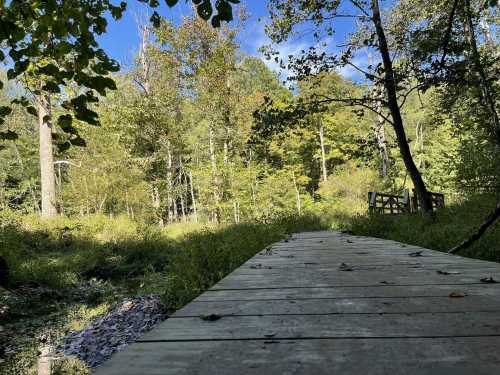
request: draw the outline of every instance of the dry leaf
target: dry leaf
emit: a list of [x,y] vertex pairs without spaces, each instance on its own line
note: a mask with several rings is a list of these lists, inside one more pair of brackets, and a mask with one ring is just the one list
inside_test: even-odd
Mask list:
[[221,317],[221,316],[217,314],[212,314],[208,315],[202,315],[201,314],[200,319],[207,321],[216,321],[222,318]]
[[339,270],[344,271],[353,271],[353,268],[345,263],[342,263],[339,268]]
[[422,251],[417,251],[415,252],[414,252],[407,254],[411,257],[418,257],[422,256]]
[[437,270],[437,273],[443,275],[456,275],[460,274],[460,272],[454,271],[447,271]]
[[464,293],[456,291],[452,292],[449,295],[450,298],[462,298],[466,296]]
[[497,281],[491,277],[486,277],[479,280],[483,283],[498,283],[498,281]]

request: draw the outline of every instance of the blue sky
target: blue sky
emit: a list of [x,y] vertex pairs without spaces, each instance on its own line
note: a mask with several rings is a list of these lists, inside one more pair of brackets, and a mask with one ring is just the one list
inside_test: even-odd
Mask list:
[[[146,19],[151,10],[138,1],[130,1],[124,17],[118,21],[110,20],[107,34],[99,38],[101,45],[111,57],[119,61],[124,69],[131,66],[139,45],[139,37],[136,18]],[[243,31],[239,37],[241,49],[249,54],[259,56],[258,49],[261,45],[270,43],[264,32],[264,23],[268,16],[267,5],[268,0],[242,0],[241,2],[250,16]],[[158,10],[160,14],[177,24],[183,16],[192,15],[191,1],[180,0],[177,6],[169,8],[160,0],[162,4]],[[277,49],[282,56],[298,54],[303,49],[307,49],[313,41],[306,36],[299,39],[294,39],[278,46]],[[345,21],[341,20],[338,24],[336,38],[331,44],[340,43],[348,32],[352,30],[352,21]],[[341,73],[348,78],[355,78],[356,73],[348,68],[344,68]],[[273,62],[265,61],[270,68],[278,72],[280,68]]]

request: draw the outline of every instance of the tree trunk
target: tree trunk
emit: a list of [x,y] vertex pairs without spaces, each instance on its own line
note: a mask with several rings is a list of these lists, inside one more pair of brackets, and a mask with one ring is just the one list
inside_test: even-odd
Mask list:
[[381,166],[380,173],[383,178],[387,178],[388,176],[389,156],[386,139],[385,132],[385,120],[381,114],[382,112],[382,106],[383,90],[378,90],[377,97],[379,100],[376,104],[377,108],[377,112],[380,113],[377,118],[377,123],[373,127],[374,134],[376,139],[379,152],[382,163]]
[[196,200],[194,190],[194,184],[193,179],[192,172],[189,172],[190,188],[191,197],[192,203],[193,212],[195,221],[195,223],[198,223],[198,218]]
[[159,193],[158,187],[154,185],[152,192],[152,201],[153,207],[157,215],[158,219],[158,224],[161,228],[164,224],[163,216],[160,207],[161,209],[161,199]]
[[48,95],[39,95],[36,100],[38,109],[39,135],[39,147],[40,163],[41,185],[41,214],[42,218],[49,218],[57,215],[56,202],[56,196],[55,175],[53,155],[52,136],[51,114],[50,99]]
[[167,185],[167,208],[168,214],[167,212],[168,223],[172,223],[174,217],[175,207],[173,196],[172,168],[172,156],[170,147],[170,143],[171,142],[167,141],[167,169],[166,173]]
[[147,54],[147,49],[149,41],[149,28],[145,25],[141,25],[141,45],[139,53],[139,57],[141,69],[142,70],[141,75],[142,75],[141,80],[142,82],[141,85],[147,97],[151,94],[150,73],[150,65]]
[[297,212],[300,217],[301,214],[301,204],[300,191],[299,191],[295,176],[295,172],[293,170],[292,172],[292,178],[294,187],[296,194],[296,204]]
[[384,84],[386,91],[389,109],[391,114],[393,125],[402,159],[415,187],[421,207],[424,212],[429,213],[433,211],[431,197],[427,190],[426,186],[418,169],[413,160],[406,136],[397,96],[397,91],[394,72],[392,63],[384,30],[382,24],[378,0],[371,0],[371,4],[373,16],[372,19],[377,33],[379,50],[383,61],[384,71]]
[[491,123],[496,140],[497,143],[500,144],[500,118],[496,108],[495,100],[493,96],[490,84],[488,80],[486,72],[482,64],[479,52],[477,46],[477,42],[474,30],[470,0],[464,0],[465,11],[466,19],[464,27],[471,50],[471,56],[474,68],[479,77],[479,81],[481,92],[481,100],[486,108],[490,115]]
[[213,191],[214,203],[215,207],[212,214],[213,216],[213,221],[218,223],[220,222],[219,211],[219,181],[217,173],[217,166],[215,150],[213,129],[210,126],[209,133],[209,148],[211,165],[212,179],[212,187]]
[[319,134],[321,153],[321,157],[322,175],[323,181],[327,181],[328,175],[327,176],[326,156],[324,140],[324,128],[322,123],[320,119],[319,121]]

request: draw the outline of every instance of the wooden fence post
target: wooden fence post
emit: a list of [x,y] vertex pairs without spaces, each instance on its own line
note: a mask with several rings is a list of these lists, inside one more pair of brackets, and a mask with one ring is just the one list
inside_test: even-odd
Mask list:
[[37,362],[37,375],[51,375],[52,371],[54,355],[52,345],[45,345],[40,348],[40,355]]

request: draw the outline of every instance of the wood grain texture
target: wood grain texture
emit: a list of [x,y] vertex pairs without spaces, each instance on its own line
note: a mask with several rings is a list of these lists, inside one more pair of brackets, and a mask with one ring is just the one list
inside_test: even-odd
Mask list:
[[[262,251],[128,348],[96,370],[97,375],[242,374],[274,375],[286,374],[500,374],[500,284],[481,283],[481,278],[490,277],[500,281],[500,264],[474,260],[380,239],[352,236],[330,231],[297,234]],[[212,322],[200,318],[214,313],[221,318]]]

